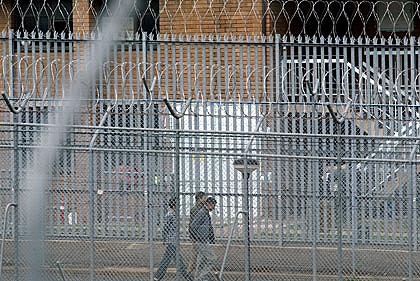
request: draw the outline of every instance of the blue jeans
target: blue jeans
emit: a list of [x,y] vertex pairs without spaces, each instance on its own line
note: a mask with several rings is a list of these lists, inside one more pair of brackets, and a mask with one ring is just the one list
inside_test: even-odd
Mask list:
[[[171,261],[174,260],[175,263],[176,261],[176,249],[175,245],[171,244],[167,244],[166,249],[161,261],[160,261],[158,269],[154,277],[156,279],[161,280],[164,276]],[[181,255],[179,253],[179,269],[181,274],[186,280],[191,281],[193,280],[192,276],[187,272],[185,264],[183,259]]]

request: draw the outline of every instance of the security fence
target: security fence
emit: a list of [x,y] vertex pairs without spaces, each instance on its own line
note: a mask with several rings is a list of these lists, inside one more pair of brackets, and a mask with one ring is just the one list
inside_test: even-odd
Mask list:
[[[180,243],[180,254],[188,264],[192,264],[194,247],[188,234],[190,215],[196,191],[203,191],[217,200],[216,209],[211,214],[215,235],[215,275],[224,280],[394,280],[419,278],[418,227],[419,142],[418,45],[415,39],[389,40],[274,37],[190,37],[164,36],[117,41],[94,66],[95,77],[86,83],[81,68],[97,51],[97,38],[55,39],[51,45],[45,40],[5,32],[1,42],[1,85],[5,92],[1,128],[0,180],[3,234],[1,279],[20,280],[37,276],[32,280],[152,280],[164,252],[163,229],[168,200],[174,196],[178,204],[179,232],[174,243]],[[67,111],[73,87],[78,81],[81,94],[78,104]],[[175,271],[171,267],[166,278],[175,277]],[[69,114],[69,122],[63,122],[63,112]]]
[[349,37],[399,37],[419,36],[420,5],[417,1],[397,0],[368,1],[312,0],[267,0],[263,1],[209,0],[205,1],[197,0],[193,2],[164,0],[129,0],[125,1],[97,0],[80,1],[74,0],[62,0],[44,1],[2,0],[0,4],[0,29],[12,29],[16,31],[34,33],[40,36],[56,33],[59,38],[61,34],[74,33],[106,32],[103,26],[126,4],[128,9],[121,20],[122,29],[129,35],[143,32],[156,34],[160,33],[177,34],[203,34],[224,35],[231,34],[254,35],[273,35],[278,34],[287,35]]

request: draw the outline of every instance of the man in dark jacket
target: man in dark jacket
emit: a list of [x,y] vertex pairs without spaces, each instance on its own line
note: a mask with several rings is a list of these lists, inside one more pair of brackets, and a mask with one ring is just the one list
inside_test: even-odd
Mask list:
[[[176,202],[176,198],[171,198],[168,204],[169,208],[168,212],[164,218],[163,232],[162,230],[164,244],[166,245],[166,249],[158,268],[153,280],[159,281],[163,278],[166,273],[169,264],[172,260],[176,260],[176,238],[178,234],[176,231]],[[179,269],[182,276],[188,281],[192,281],[193,279],[191,275],[187,271],[182,257],[179,253]]]
[[214,263],[216,259],[214,252],[213,246],[215,239],[214,231],[211,219],[210,212],[213,211],[217,203],[217,201],[212,197],[208,197],[206,200],[205,207],[200,210],[196,215],[190,225],[192,231],[197,242],[198,250],[197,262],[195,280],[198,281],[211,280],[211,272],[213,268]]
[[198,191],[195,195],[195,201],[196,199],[195,205],[191,208],[190,213],[190,217],[189,234],[192,241],[193,246],[192,253],[192,261],[190,265],[189,266],[189,272],[193,272],[195,270],[197,262],[198,246],[196,237],[194,237],[194,233],[191,232],[191,226],[190,228],[191,222],[192,222],[199,211],[204,208],[206,199],[206,196],[204,192],[200,191]]

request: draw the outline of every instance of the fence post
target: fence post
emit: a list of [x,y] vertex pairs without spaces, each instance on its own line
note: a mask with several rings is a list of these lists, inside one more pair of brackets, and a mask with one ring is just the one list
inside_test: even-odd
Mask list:
[[[152,200],[150,189],[151,183],[150,168],[149,164],[152,161],[148,161],[149,156],[146,152],[145,156],[144,167],[145,178],[146,180],[145,184],[146,200],[147,215],[145,231],[145,238],[149,243],[150,258],[149,267],[149,277],[151,281],[153,280],[154,260],[154,240],[153,235],[154,231],[153,220],[153,209],[151,206]],[[142,52],[143,74],[144,72],[143,79],[144,91],[148,91],[146,82],[147,76],[147,32],[142,32],[142,46],[141,48]],[[148,119],[145,123],[147,128],[149,126],[151,117],[148,110]],[[145,147],[146,151],[149,147],[149,141],[146,141]],[[150,131],[146,131],[146,139],[148,139],[150,135]]]
[[408,249],[409,247],[408,269],[409,281],[413,281],[413,246],[414,248],[413,241],[413,232],[416,231],[413,227],[414,220],[413,209],[416,210],[415,205],[415,199],[417,202],[417,194],[414,192],[417,192],[416,187],[416,161],[415,161],[417,149],[420,142],[419,140],[417,140],[410,154],[410,158],[409,175],[410,185],[408,203],[409,204],[408,209]]
[[177,113],[166,98],[163,100],[168,109],[170,113],[175,119],[175,129],[176,133],[175,138],[175,163],[174,167],[175,173],[175,184],[176,210],[176,228],[175,233],[177,233],[175,241],[175,246],[177,250],[176,253],[176,269],[177,267],[176,276],[176,280],[180,280],[180,273],[178,269],[180,261],[180,243],[179,239],[180,233],[179,235],[180,223],[180,189],[180,127],[179,120],[184,116],[186,111],[190,105],[192,100],[192,95],[182,109],[181,113]]
[[[98,135],[101,129],[99,128],[95,130],[95,131],[89,144],[89,157],[90,162],[89,177],[91,181],[91,186],[89,189],[89,194],[91,205],[90,213],[89,218],[89,223],[90,245],[90,279],[91,281],[95,280],[95,270],[94,272],[95,264],[95,257],[94,253],[95,249],[94,244],[94,236],[95,232],[94,230],[95,216],[96,204],[95,195],[96,191],[94,187],[95,180],[94,169],[94,154],[93,150],[94,144]],[[108,106],[106,111],[100,121],[99,127],[103,126],[112,108],[111,106]]]
[[342,251],[343,251],[342,233],[343,205],[342,195],[343,197],[342,190],[342,180],[341,176],[342,162],[342,137],[341,135],[345,118],[347,114],[351,104],[349,101],[344,112],[339,119],[336,114],[333,110],[330,104],[327,104],[328,111],[329,111],[334,121],[338,126],[337,143],[338,141],[337,150],[337,157],[336,161],[337,169],[337,182],[338,210],[337,232],[338,238],[338,243],[337,247],[338,257],[338,280],[341,281],[343,280],[343,255]]
[[13,65],[14,31],[10,29],[8,38],[9,58],[9,85],[7,94],[3,93],[2,92],[2,96],[6,104],[10,111],[13,115],[13,186],[12,203],[10,203],[15,205],[13,217],[14,231],[14,266],[15,280],[19,280],[19,212],[16,206],[15,202],[19,202],[19,143],[18,141],[19,133],[18,134],[19,129],[17,124],[18,122],[18,115],[26,104],[29,99],[26,99],[20,104],[18,109],[15,109],[8,98],[8,95],[13,97],[13,72]]
[[[312,214],[312,260],[312,280],[315,281],[317,280],[317,257],[316,253],[317,249],[317,207],[317,197],[316,199],[317,190],[318,186],[319,188],[317,174],[318,176],[318,167],[317,162],[312,160],[312,178],[313,182],[312,187],[312,200],[311,204]],[[308,80],[305,81],[309,92],[308,96],[308,100],[312,103],[312,130],[314,130],[313,135],[317,134],[316,128],[316,118],[317,114],[316,105],[316,97],[318,89],[319,83],[318,79],[315,81],[315,85],[313,89],[312,89]],[[317,156],[315,141],[316,141],[314,137],[312,147],[312,156],[315,157]]]
[[[275,38],[275,55],[276,75],[275,73],[276,81],[276,99],[279,100],[281,99],[281,92],[282,86],[281,77],[282,73],[281,56],[282,49],[281,48],[281,35],[276,33]],[[278,188],[279,193],[277,197],[276,196],[276,200],[278,200],[278,207],[279,209],[277,213],[279,214],[279,246],[283,246],[283,207],[282,190],[281,185],[279,189]],[[278,161],[276,161],[276,166],[278,166]],[[278,109],[277,112],[278,114]]]

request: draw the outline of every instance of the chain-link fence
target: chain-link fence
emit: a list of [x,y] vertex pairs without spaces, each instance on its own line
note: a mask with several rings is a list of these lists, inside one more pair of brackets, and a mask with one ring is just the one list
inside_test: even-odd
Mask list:
[[[73,145],[58,149],[63,156],[51,171],[51,177],[42,195],[43,205],[38,209],[45,222],[42,266],[45,280],[58,280],[59,272],[55,262],[60,262],[67,280],[86,280],[91,266],[94,273],[94,280],[129,280],[139,278],[147,279],[152,268],[156,269],[163,254],[162,233],[168,200],[177,192],[175,164],[179,160],[180,242],[183,256],[187,263],[192,263],[193,246],[188,234],[189,212],[194,203],[194,192],[201,190],[218,201],[212,217],[216,241],[213,247],[216,254],[215,270],[222,273],[223,280],[245,280],[246,244],[243,231],[249,231],[250,273],[252,280],[303,280],[316,276],[321,280],[335,279],[340,274],[347,278],[392,280],[409,276],[411,263],[411,274],[417,277],[418,218],[417,203],[418,163],[414,156],[418,153],[418,141],[409,137],[387,137],[339,136],[333,124],[333,135],[291,134],[270,132],[250,134],[218,131],[184,130],[178,133],[168,129],[164,131],[133,128],[110,129],[99,138],[111,135],[122,138],[130,129],[130,137],[142,138],[148,148],[137,147],[109,149],[105,147],[88,148],[80,139],[94,137],[94,128],[68,128],[74,138]],[[3,274],[12,280],[14,251],[19,253],[18,273],[23,276],[30,265],[27,228],[28,222],[22,209],[28,192],[18,179],[17,190],[12,190],[14,173],[19,173],[20,180],[30,165],[31,149],[20,143],[15,151],[11,144],[3,146],[3,167],[7,167],[6,159],[15,159],[16,170],[2,170],[10,176],[2,176],[2,206],[17,201],[19,218],[18,233],[14,233],[12,216],[7,224]],[[236,159],[247,159],[249,168],[258,165],[244,186],[244,178],[234,169]],[[10,136],[27,132],[29,125],[16,125],[16,131],[3,124],[2,136]],[[242,152],[252,137],[254,141],[248,154]],[[244,218],[241,212],[249,213],[249,229]],[[176,138],[180,142],[179,153],[175,152]]]
[[[2,87],[5,91],[1,130],[1,196],[3,235],[1,279],[20,280],[36,275],[41,280],[152,280],[166,249],[164,228],[170,198],[176,198],[175,227],[180,230],[172,242],[179,246],[178,269],[183,259],[188,268],[193,262],[196,245],[189,236],[190,212],[195,203],[194,194],[201,190],[218,201],[211,215],[216,243],[199,251],[200,261],[213,249],[215,257],[212,268],[216,277],[225,280],[392,280],[406,278],[412,280],[419,277],[418,238],[418,205],[419,161],[418,74],[416,41],[349,41],[344,46],[331,39],[240,38],[233,42],[219,38],[190,38],[191,42],[175,41],[176,37],[163,37],[163,41],[124,41],[113,46],[96,68],[95,82],[80,86],[84,93],[78,107],[70,113],[70,124],[56,127],[66,108],[66,90],[80,77],[76,67],[90,51],[96,40],[64,40],[39,57],[43,40],[36,41],[31,48],[23,43],[29,40],[13,36],[2,39],[2,63]],[[166,278],[176,277],[174,260],[167,271]],[[65,56],[56,51],[59,44],[69,47]],[[55,142],[44,142],[55,134],[61,137]],[[41,190],[34,188],[41,182],[38,175],[44,179]]]

